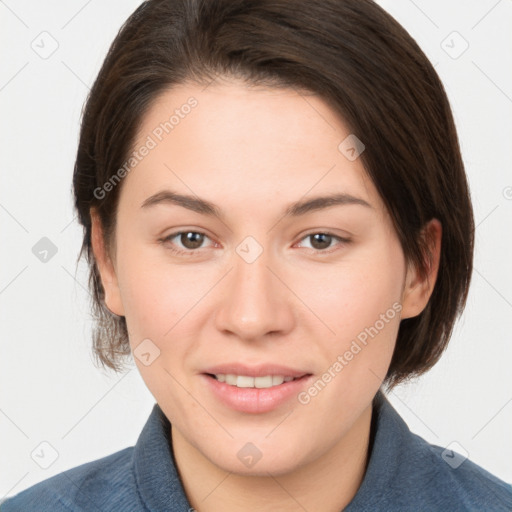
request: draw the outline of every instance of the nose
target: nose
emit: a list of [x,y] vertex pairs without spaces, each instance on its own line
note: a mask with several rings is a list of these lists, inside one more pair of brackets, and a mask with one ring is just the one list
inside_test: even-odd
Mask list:
[[220,331],[234,335],[241,339],[254,342],[266,338],[270,335],[283,335],[291,331],[295,322],[293,300],[293,293],[287,288],[285,275],[280,275],[277,265],[273,264],[265,251],[254,261],[249,263],[237,254],[233,256],[233,269],[226,277],[216,315],[216,326]]

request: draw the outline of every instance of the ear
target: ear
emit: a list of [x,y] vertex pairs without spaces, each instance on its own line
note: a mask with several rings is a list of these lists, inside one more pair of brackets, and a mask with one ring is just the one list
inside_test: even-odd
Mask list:
[[442,230],[442,226],[438,219],[433,219],[425,225],[422,231],[422,236],[426,243],[425,265],[426,271],[423,275],[416,266],[411,263],[408,265],[402,298],[402,311],[401,318],[411,318],[420,314],[426,306],[432,293],[437,277],[439,267],[441,246]]
[[115,269],[104,243],[103,228],[99,215],[92,207],[90,211],[92,224],[91,229],[91,241],[93,252],[105,294],[104,301],[107,308],[113,313],[119,316],[124,316],[124,310]]

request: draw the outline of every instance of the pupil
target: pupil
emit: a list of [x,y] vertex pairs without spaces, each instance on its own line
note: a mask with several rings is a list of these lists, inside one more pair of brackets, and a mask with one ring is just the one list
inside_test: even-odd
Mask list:
[[[321,233],[320,233],[313,235],[313,240],[312,244],[314,248],[319,249],[324,249],[328,247],[329,247],[332,237],[329,235]],[[320,246],[319,247],[315,247],[315,245],[319,242]],[[320,241],[317,239],[321,238],[321,240]]]
[[194,249],[200,247],[202,243],[202,234],[193,232],[182,233],[181,241],[185,247],[189,248],[190,249]]

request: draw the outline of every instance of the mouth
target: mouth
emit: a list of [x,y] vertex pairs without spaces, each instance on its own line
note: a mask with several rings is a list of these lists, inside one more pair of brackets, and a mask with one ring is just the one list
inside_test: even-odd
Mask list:
[[[234,370],[223,370],[227,373],[220,373],[220,369],[213,372],[209,371],[201,374],[203,381],[206,385],[205,390],[213,400],[233,410],[243,413],[259,414],[267,413],[287,404],[293,404],[293,400],[297,400],[298,394],[308,386],[313,378],[313,374],[279,368],[277,374],[268,368],[261,368],[257,371],[245,368],[245,372],[241,369],[241,373],[229,373]],[[245,373],[253,373],[252,376]]]

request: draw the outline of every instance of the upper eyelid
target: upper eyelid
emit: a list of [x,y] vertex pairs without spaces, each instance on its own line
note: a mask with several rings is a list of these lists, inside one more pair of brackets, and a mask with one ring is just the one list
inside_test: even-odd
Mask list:
[[[350,237],[340,236],[342,235],[337,235],[327,230],[323,231],[319,230],[321,231],[316,231],[310,232],[302,236],[299,241],[301,241],[308,237],[313,235],[316,234],[324,234],[330,236],[335,239],[337,239],[339,243],[346,243],[350,241]],[[322,253],[322,252],[326,253],[329,251],[324,251],[312,249],[317,252]]]
[[[203,235],[208,238],[215,243],[213,239],[206,233],[202,231],[198,230],[190,229],[185,229],[187,230],[182,230],[174,232],[162,237],[159,241],[166,242],[171,242],[169,241],[175,238],[179,235],[186,233],[194,233]],[[188,249],[189,252],[193,252],[192,250]]]

